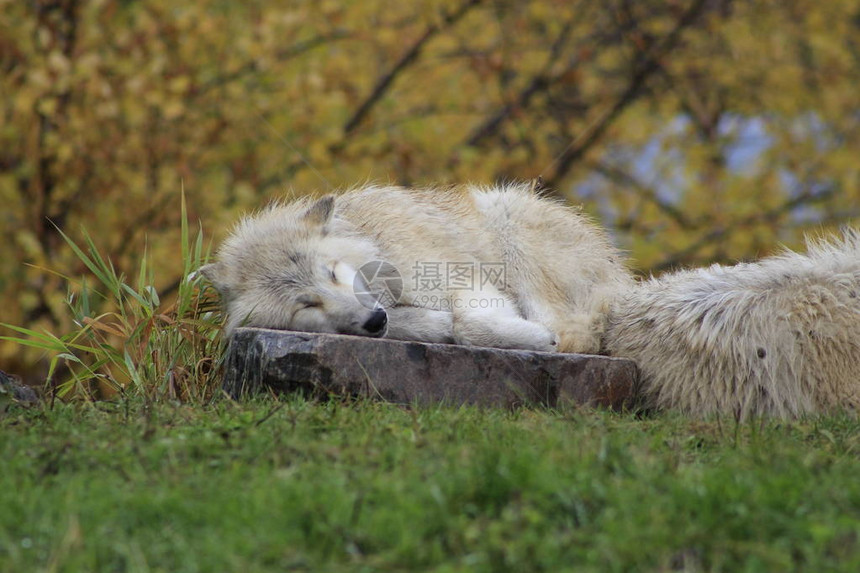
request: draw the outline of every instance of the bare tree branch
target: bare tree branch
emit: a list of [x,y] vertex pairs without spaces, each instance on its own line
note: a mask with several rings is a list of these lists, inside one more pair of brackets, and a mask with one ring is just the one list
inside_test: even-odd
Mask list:
[[703,87],[707,93],[703,94],[697,88],[696,78],[679,78],[670,73],[662,64],[659,70],[669,87],[678,97],[682,108],[694,122],[705,139],[712,141],[717,138],[717,130],[719,123],[725,112],[725,97],[720,91],[716,90],[710,85]]
[[780,217],[785,215],[800,206],[824,202],[835,194],[837,187],[834,186],[819,192],[808,191],[788,200],[777,206],[766,211],[752,214],[745,217],[736,219],[724,226],[715,228],[701,236],[698,240],[687,247],[674,253],[668,258],[655,265],[652,270],[658,272],[670,269],[690,262],[694,255],[703,248],[721,241],[735,231],[756,223],[767,222],[774,222]]
[[[330,42],[349,38],[352,34],[343,30],[337,30],[330,34],[320,35],[279,50],[275,54],[275,60],[282,62],[300,56]],[[252,60],[233,71],[214,78],[199,87],[193,95],[202,95],[213,89],[240,79],[244,76],[258,72],[258,63]]]
[[614,103],[608,108],[579,135],[554,161],[544,172],[554,168],[554,172],[546,176],[548,186],[557,187],[560,181],[578,159],[598,141],[612,123],[620,116],[622,112],[640,96],[647,82],[660,68],[660,60],[679,44],[683,31],[694,24],[704,11],[709,0],[696,0],[678,20],[672,30],[663,39],[641,54],[640,60],[635,67],[628,86]]
[[[438,24],[431,24],[419,38],[401,57],[388,72],[381,77],[371,92],[345,124],[343,130],[346,137],[356,130],[373,108],[389,89],[395,80],[403,70],[416,61],[425,45],[437,34],[458,21],[468,13],[470,9],[482,3],[483,0],[468,0],[452,13],[446,14]],[[334,152],[343,146],[343,142],[333,147]]]
[[656,190],[642,182],[629,173],[613,165],[602,162],[589,163],[590,168],[618,184],[623,189],[631,189],[640,197],[653,204],[682,228],[687,230],[692,229],[696,226],[680,209],[668,202],[661,199]]
[[[463,145],[476,146],[489,137],[495,135],[505,120],[515,111],[528,106],[531,99],[535,94],[545,90],[553,83],[554,79],[550,74],[553,65],[557,62],[570,35],[572,27],[572,22],[567,22],[552,46],[546,62],[541,70],[511,103],[506,104],[495,114],[471,132]],[[575,65],[566,68],[565,73],[571,70]]]

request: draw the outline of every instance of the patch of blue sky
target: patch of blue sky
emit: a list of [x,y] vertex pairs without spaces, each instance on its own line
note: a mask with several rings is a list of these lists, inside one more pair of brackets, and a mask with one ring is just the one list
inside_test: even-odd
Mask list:
[[[685,131],[690,129],[691,121],[687,116],[679,115],[643,145],[637,146],[610,145],[604,160],[607,164],[629,174],[643,186],[651,189],[662,202],[677,205],[691,183],[685,172],[685,150],[678,142]],[[764,116],[749,117],[738,114],[725,114],[716,128],[722,140],[725,163],[728,170],[740,176],[753,177],[762,168],[761,159],[776,142],[770,130],[774,127],[771,120]],[[572,191],[575,196],[595,204],[600,218],[608,223],[615,220],[618,214],[605,190],[611,182],[601,173],[593,173],[573,186]],[[790,135],[798,141],[813,141],[817,151],[824,153],[835,144],[832,131],[815,113],[808,113],[793,119],[789,124]],[[777,174],[789,198],[810,191],[808,182],[801,181],[796,174],[781,167]],[[820,216],[820,210],[812,206],[800,206],[792,213],[797,222],[814,221]],[[827,183],[815,183],[816,187],[825,188]]]
[[727,114],[722,118],[717,127],[719,135],[729,141],[724,148],[724,156],[727,168],[731,171],[741,174],[751,175],[755,172],[758,161],[762,156],[774,143],[774,139],[768,132],[766,121],[761,117],[746,117],[735,114]]

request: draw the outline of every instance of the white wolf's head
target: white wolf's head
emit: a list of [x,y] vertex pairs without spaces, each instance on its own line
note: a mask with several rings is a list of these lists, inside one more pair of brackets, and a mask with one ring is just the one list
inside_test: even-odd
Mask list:
[[242,221],[219,250],[216,262],[202,267],[199,271],[219,290],[226,313],[225,333],[229,336],[237,326],[252,326],[313,332],[337,333],[379,337],[387,331],[387,314],[381,307],[369,308],[361,303],[355,295],[355,286],[364,287],[355,267],[376,258],[374,245],[350,231],[347,224],[333,217],[335,205],[334,197],[327,196],[311,203],[305,200],[277,206]]

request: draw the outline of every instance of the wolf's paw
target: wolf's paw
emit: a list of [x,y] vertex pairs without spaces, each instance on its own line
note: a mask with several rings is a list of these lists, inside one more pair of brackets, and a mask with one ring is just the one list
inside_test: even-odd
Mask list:
[[521,318],[477,313],[454,316],[453,334],[455,342],[459,344],[511,349],[551,352],[557,351],[558,345],[558,338],[552,331],[542,324],[525,320]]
[[525,328],[519,343],[516,347],[527,350],[547,352],[555,352],[559,351],[559,344],[560,340],[558,335],[546,327],[538,323],[532,322],[526,322],[529,326]]
[[586,330],[578,328],[574,329],[569,328],[559,330],[558,335],[559,340],[558,351],[564,353],[596,354],[600,348],[600,338]]

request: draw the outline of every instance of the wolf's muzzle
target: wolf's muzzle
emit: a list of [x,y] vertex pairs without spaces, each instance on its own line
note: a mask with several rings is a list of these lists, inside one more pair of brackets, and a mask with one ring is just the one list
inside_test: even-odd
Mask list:
[[382,309],[376,309],[368,320],[364,324],[362,328],[371,334],[379,334],[384,331],[388,321],[388,317],[386,311]]

